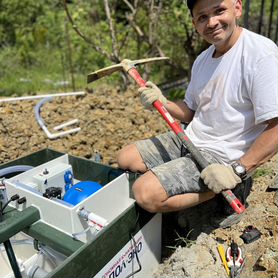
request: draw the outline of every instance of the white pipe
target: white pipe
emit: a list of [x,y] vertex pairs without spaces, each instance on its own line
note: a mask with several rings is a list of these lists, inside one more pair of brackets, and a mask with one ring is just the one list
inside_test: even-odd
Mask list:
[[24,100],[31,100],[41,98],[52,97],[69,96],[84,95],[85,93],[84,91],[80,91],[78,92],[60,93],[54,94],[40,95],[28,96],[16,97],[12,98],[0,99],[0,103],[7,102],[17,101]]
[[42,268],[37,265],[35,265],[31,266],[28,270],[27,277],[30,278],[43,278],[47,277],[48,273],[47,271],[46,271]]
[[43,99],[35,106],[35,117],[39,125],[43,130],[49,139],[53,139],[67,135],[73,133],[80,131],[81,129],[80,127],[65,131],[55,133],[51,133],[47,128],[43,120],[40,115],[40,109],[43,104],[48,101],[52,101],[52,97],[48,97]]
[[81,128],[80,127],[65,131],[54,133],[49,132],[49,131],[45,125],[41,126],[41,127],[46,134],[49,139],[54,139],[60,137],[65,136],[72,133],[75,133],[81,130]]
[[74,119],[69,121],[56,126],[52,129],[56,130],[59,130],[70,125],[72,125],[79,122],[79,121],[78,119]]

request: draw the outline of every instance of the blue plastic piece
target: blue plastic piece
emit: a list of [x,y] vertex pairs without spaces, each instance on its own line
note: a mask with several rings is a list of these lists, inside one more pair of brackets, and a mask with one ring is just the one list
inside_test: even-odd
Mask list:
[[83,181],[74,185],[69,189],[68,189],[63,198],[64,201],[69,203],[73,205],[75,205],[79,203],[97,191],[103,187],[99,184],[99,183],[91,181]]
[[71,171],[69,170],[67,171],[66,171],[64,175],[65,186],[65,190],[67,193],[68,189],[70,189],[73,185],[73,175]]

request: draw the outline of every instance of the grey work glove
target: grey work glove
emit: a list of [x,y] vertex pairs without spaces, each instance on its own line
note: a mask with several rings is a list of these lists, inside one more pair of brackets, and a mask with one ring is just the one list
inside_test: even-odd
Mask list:
[[157,100],[161,101],[163,105],[166,105],[167,104],[167,100],[163,95],[161,91],[155,84],[150,81],[147,81],[145,87],[140,87],[138,90],[139,94],[140,92],[140,97],[142,105],[146,108],[150,110],[152,110],[153,106],[152,104]]
[[230,190],[234,188],[237,184],[241,183],[241,178],[235,174],[231,166],[229,164],[228,166],[221,164],[215,164],[217,163],[207,166],[201,173],[201,177],[210,190],[217,194],[224,190]]

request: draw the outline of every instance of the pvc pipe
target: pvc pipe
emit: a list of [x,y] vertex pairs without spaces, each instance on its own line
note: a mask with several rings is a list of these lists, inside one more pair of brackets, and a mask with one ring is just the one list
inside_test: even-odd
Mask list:
[[48,272],[47,272],[43,269],[37,265],[32,266],[28,271],[27,276],[29,278],[43,278],[47,276],[48,274]]
[[51,133],[47,128],[43,120],[40,115],[40,111],[41,107],[44,103],[52,100],[52,97],[47,97],[43,99],[35,106],[35,117],[38,123],[45,133],[49,139],[54,139],[73,133],[75,133],[81,130],[81,128],[80,127],[65,131],[63,131],[56,133]]
[[96,228],[98,231],[102,229],[104,227],[109,224],[108,220],[94,213],[84,209],[83,207],[82,209],[78,211],[78,215],[82,218],[84,219],[88,222],[89,226],[96,226]]
[[69,130],[56,133],[52,133],[48,130],[46,126],[44,125],[45,126],[41,126],[41,127],[46,134],[49,139],[55,139],[59,137],[65,136],[72,133],[75,133],[81,130],[81,128],[80,127]]
[[17,165],[15,166],[11,166],[4,168],[0,170],[0,177],[5,177],[7,175],[18,172],[24,172],[29,170],[33,168],[33,166],[25,165]]
[[12,98],[0,99],[0,103],[16,101],[25,100],[30,100],[42,98],[51,97],[69,96],[83,95],[86,93],[82,91],[78,91],[80,92],[61,93],[53,94],[38,95],[32,96],[28,96],[16,97]]
[[58,125],[53,128],[54,130],[58,130],[68,126],[71,125],[78,123],[79,121],[78,119],[75,119],[71,120],[62,124]]

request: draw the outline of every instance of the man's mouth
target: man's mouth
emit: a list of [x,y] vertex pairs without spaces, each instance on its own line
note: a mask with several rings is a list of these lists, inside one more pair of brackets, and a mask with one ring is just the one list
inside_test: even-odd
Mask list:
[[206,35],[215,35],[213,34],[217,33],[223,29],[222,25],[221,27],[219,27],[213,30],[211,30],[207,32],[206,31]]

